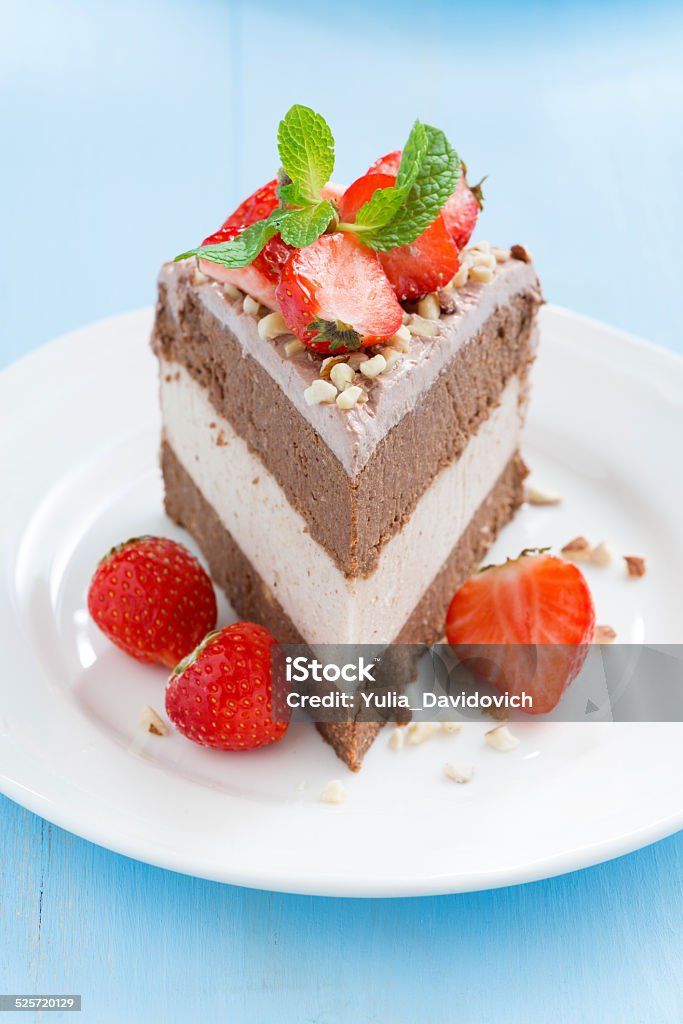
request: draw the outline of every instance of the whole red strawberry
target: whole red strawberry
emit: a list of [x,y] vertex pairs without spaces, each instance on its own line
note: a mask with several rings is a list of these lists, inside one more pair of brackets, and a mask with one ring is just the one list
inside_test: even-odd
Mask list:
[[175,670],[168,683],[166,693],[166,709],[168,716],[182,734],[192,741],[204,746],[233,751],[254,749],[282,739],[288,728],[288,721],[274,722],[272,718],[272,648],[277,642],[265,628],[249,622],[238,622],[208,635],[199,645]]
[[112,549],[100,562],[92,578],[88,593],[88,609],[95,623],[114,644],[141,662],[162,664],[174,668],[216,624],[217,612],[216,600],[211,580],[195,557],[181,544],[166,538],[143,536],[128,541]]
[[454,595],[447,614],[446,636],[460,660],[467,660],[473,673],[506,693],[520,696],[524,691],[534,699],[530,713],[540,714],[552,710],[583,665],[594,636],[595,612],[588,584],[576,565],[547,553],[523,552],[520,557],[498,566],[489,566],[467,581]]

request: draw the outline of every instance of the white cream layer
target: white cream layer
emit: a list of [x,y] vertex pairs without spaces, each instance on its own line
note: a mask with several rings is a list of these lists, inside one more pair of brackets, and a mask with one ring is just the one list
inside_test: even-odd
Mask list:
[[161,400],[165,436],[178,459],[304,639],[311,644],[387,643],[395,639],[518,446],[523,414],[518,378],[513,378],[504,390],[500,403],[469,441],[460,459],[441,471],[421,498],[408,523],[383,546],[376,570],[367,578],[347,578],[322,546],[311,537],[303,517],[293,509],[279,484],[224,418],[218,416],[205,391],[181,365],[162,363]]

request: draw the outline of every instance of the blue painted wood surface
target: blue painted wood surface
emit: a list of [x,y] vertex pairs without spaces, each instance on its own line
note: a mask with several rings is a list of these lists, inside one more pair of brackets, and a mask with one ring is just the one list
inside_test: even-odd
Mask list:
[[[490,173],[483,235],[499,242],[524,241],[534,250],[549,298],[683,351],[680,276],[683,265],[681,5],[660,3],[452,4],[435,0],[335,4],[273,2],[36,0],[29,4],[3,3],[0,56],[1,363],[8,362],[62,331],[115,312],[151,303],[158,264],[217,225],[242,195],[272,174],[275,121],[292,101],[308,102],[324,112],[337,132],[339,180],[350,180],[378,154],[399,145],[415,115],[443,126],[476,175]],[[598,1021],[602,1024],[678,1024],[683,1018],[682,835],[609,864],[546,882],[496,892],[432,899],[349,902],[258,893],[176,876],[111,854],[51,826],[0,798],[0,992],[81,991],[88,1022],[206,1021],[412,1024],[424,1020],[470,1024]]]

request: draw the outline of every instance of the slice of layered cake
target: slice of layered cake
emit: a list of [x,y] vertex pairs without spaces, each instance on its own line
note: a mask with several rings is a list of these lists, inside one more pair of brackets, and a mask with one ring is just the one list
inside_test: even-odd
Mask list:
[[[286,173],[247,200],[203,246],[161,270],[153,345],[159,358],[163,428],[162,461],[168,514],[196,537],[214,577],[239,615],[262,624],[283,644],[423,644],[443,636],[446,609],[456,588],[475,570],[495,537],[521,503],[525,469],[519,451],[541,290],[526,250],[493,250],[484,243],[465,250],[481,200],[466,184],[459,161],[440,133],[418,124],[402,154],[390,154],[345,191],[326,184],[332,167],[323,161],[316,181],[299,167],[282,136],[320,129],[316,114],[294,107],[281,126],[280,153]],[[318,728],[348,765],[356,770],[380,727],[377,723],[319,724]]]

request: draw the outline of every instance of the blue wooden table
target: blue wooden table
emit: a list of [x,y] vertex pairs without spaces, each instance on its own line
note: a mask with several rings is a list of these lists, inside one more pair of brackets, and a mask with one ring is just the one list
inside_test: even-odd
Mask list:
[[[21,5],[5,0],[0,35],[2,362],[7,363],[50,337],[94,319],[150,302],[160,262],[215,227],[242,196],[273,173],[275,122],[292,101],[308,103],[324,112],[337,132],[339,180],[350,180],[377,155],[400,144],[416,115],[445,129],[476,175],[490,173],[482,237],[530,245],[540,266],[548,298],[683,351],[680,276],[683,266],[682,7],[661,3],[451,4],[434,0],[335,4],[274,2],[37,0]],[[554,880],[506,890],[445,898],[362,902],[282,896],[211,884],[143,866],[75,838],[0,799],[0,992],[82,992],[88,1022],[211,1021],[415,1024],[574,1022],[679,1024],[683,1017],[682,835],[617,861]]]

